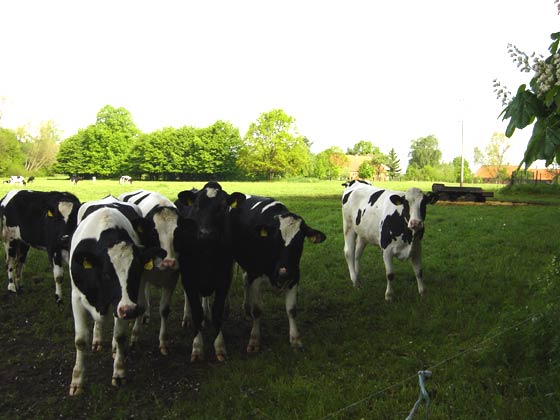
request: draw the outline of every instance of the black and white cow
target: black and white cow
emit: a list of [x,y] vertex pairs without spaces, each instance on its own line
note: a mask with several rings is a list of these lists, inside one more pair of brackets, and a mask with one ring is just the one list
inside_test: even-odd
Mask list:
[[80,181],[83,180],[83,176],[73,175],[69,178],[72,184],[75,185]]
[[90,338],[87,324],[88,314],[94,321],[92,347],[94,351],[100,350],[103,325],[112,309],[114,317],[114,325],[112,345],[115,356],[113,369],[112,384],[117,387],[125,382],[124,354],[127,336],[128,320],[138,317],[144,309],[139,304],[139,297],[142,293],[142,272],[153,269],[153,258],[165,258],[165,251],[159,247],[143,248],[134,226],[119,210],[112,208],[100,208],[87,216],[78,226],[71,240],[70,253],[70,273],[72,288],[72,308],[75,330],[76,363],[73,369],[69,395],[77,395],[83,391],[85,365],[84,361],[86,348]]
[[419,188],[410,188],[405,192],[382,189],[360,182],[344,184],[346,187],[342,195],[342,209],[344,238],[345,242],[344,253],[348,266],[350,276],[354,286],[359,287],[359,260],[367,244],[379,245],[382,251],[387,281],[385,299],[389,301],[393,299],[393,285],[394,275],[392,259],[396,257],[402,260],[410,259],[415,273],[419,293],[423,294],[425,290],[422,274],[422,260],[421,243],[424,232],[424,222],[428,204],[434,204],[437,200],[437,194],[432,193],[424,194]]
[[30,247],[46,250],[53,269],[53,274],[55,282],[55,296],[57,304],[62,302],[63,260],[68,263],[68,247],[69,239],[77,225],[77,215],[80,203],[77,197],[69,193],[63,192],[45,192],[25,190],[11,190],[0,202],[0,233],[3,239],[6,257],[8,280],[8,291],[17,292],[21,287],[23,267]]
[[11,177],[7,180],[3,181],[3,183],[13,185],[17,185],[22,186],[26,185],[26,182],[24,177],[22,176],[9,176]]
[[260,289],[262,283],[268,281],[274,287],[286,292],[285,303],[289,324],[289,339],[293,348],[303,348],[295,319],[298,284],[300,279],[300,261],[303,251],[304,239],[308,238],[313,243],[322,243],[326,238],[325,234],[308,226],[303,218],[291,212],[281,203],[272,198],[253,196],[248,196],[244,202],[231,211],[233,242],[233,253],[236,261],[244,271],[245,293],[244,306],[246,314],[252,318],[253,322],[250,338],[247,348],[247,352],[257,352],[260,348],[260,319],[262,312]]
[[[155,231],[154,243],[166,251],[166,259],[155,259],[155,269],[144,273],[145,281],[162,289],[159,311],[161,320],[159,339],[160,352],[164,355],[169,354],[169,348],[167,336],[167,320],[169,315],[171,298],[179,277],[180,272],[174,245],[175,230],[179,227],[179,216],[176,206],[167,198],[157,192],[138,190],[133,192],[121,194],[119,200],[132,203],[139,207],[143,217],[154,225]],[[146,286],[146,295],[141,297],[141,303],[146,305],[147,311],[143,318],[136,321],[133,331],[132,340],[134,344],[138,339],[141,323],[149,321],[149,288]]]
[[121,176],[119,181],[120,185],[128,184],[132,184],[132,180],[131,176],[126,175],[122,175],[124,176]]
[[191,361],[202,360],[204,355],[202,331],[203,313],[202,299],[214,295],[211,320],[217,334],[214,344],[215,354],[219,361],[225,360],[227,353],[221,328],[223,319],[224,307],[231,283],[233,262],[230,220],[230,210],[242,204],[246,195],[236,192],[229,194],[224,191],[218,182],[209,182],[200,190],[180,191],[176,204],[182,218],[186,219],[183,224],[191,223],[191,230],[182,229],[175,239],[175,247],[179,253],[179,261],[182,283],[191,308],[194,331],[194,337],[191,356]]

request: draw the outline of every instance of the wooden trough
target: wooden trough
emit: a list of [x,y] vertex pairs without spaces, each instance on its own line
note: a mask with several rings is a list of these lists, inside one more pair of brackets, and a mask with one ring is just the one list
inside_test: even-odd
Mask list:
[[440,183],[434,183],[432,186],[432,191],[438,194],[439,200],[444,201],[462,201],[485,202],[487,197],[492,197],[494,196],[493,192],[487,191],[483,191],[482,188],[476,187],[464,187],[446,186]]

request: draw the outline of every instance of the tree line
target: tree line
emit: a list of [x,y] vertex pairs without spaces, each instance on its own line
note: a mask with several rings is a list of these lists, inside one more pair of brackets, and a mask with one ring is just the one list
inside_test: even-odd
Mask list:
[[[431,135],[411,141],[408,166],[404,175],[400,166],[400,161],[394,149],[385,154],[370,141],[361,140],[344,152],[340,147],[331,147],[317,154],[310,152],[311,141],[298,133],[294,118],[279,109],[263,113],[249,127],[244,137],[240,136],[239,129],[228,122],[218,121],[211,126],[202,128],[187,126],[178,128],[168,127],[144,134],[136,126],[130,113],[125,109],[106,105],[97,114],[95,122],[62,141],[53,121],[42,123],[38,133],[32,136],[27,126],[13,130],[0,127],[0,173],[7,175],[24,173],[38,175],[63,174],[87,177],[112,178],[127,174],[139,179],[160,180],[198,180],[215,179],[228,180],[259,179],[268,180],[290,177],[311,177],[321,179],[342,179],[348,177],[348,155],[366,156],[358,171],[358,177],[375,180],[385,173],[387,179],[432,180],[455,182],[460,178],[460,156],[449,163],[442,162],[437,138]],[[465,181],[470,182],[472,175],[467,161],[465,167]],[[478,150],[480,159],[484,154]]]

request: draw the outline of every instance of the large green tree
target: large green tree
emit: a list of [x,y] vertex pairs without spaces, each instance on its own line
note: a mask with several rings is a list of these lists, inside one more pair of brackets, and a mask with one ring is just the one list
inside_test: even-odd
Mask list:
[[409,166],[413,166],[417,168],[422,168],[426,166],[430,166],[434,167],[439,166],[442,155],[441,151],[439,149],[439,144],[437,138],[433,135],[425,136],[412,141],[409,154]]
[[315,166],[313,175],[318,178],[323,179],[338,179],[342,174],[343,170],[348,164],[348,158],[341,148],[334,146],[323,151],[317,154],[315,158]]
[[105,176],[115,176],[120,174],[128,167],[127,163],[128,155],[140,132],[133,122],[131,114],[125,108],[117,108],[107,105],[98,112],[95,124],[89,126],[63,142],[58,155],[56,169],[60,172],[71,174]]
[[366,155],[373,154],[374,152],[375,147],[372,142],[364,140],[361,140],[356,143],[352,148],[347,148],[347,154],[354,155]]
[[34,135],[30,134],[30,130],[25,126],[17,128],[17,135],[22,144],[22,149],[26,155],[25,168],[27,172],[35,173],[40,170],[47,170],[54,164],[59,149],[60,133],[53,120],[48,120],[40,123],[39,131],[38,135]]
[[307,167],[311,156],[308,143],[305,138],[298,134],[294,118],[288,115],[281,109],[276,109],[260,115],[256,122],[251,124],[244,138],[244,143],[239,155],[238,164],[249,176],[268,179],[285,176],[302,175]]

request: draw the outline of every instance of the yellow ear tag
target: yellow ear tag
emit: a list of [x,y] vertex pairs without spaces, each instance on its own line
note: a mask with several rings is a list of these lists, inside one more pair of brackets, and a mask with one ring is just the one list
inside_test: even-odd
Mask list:
[[51,210],[48,210],[47,214],[49,217],[53,217],[54,216]]
[[267,237],[268,235],[268,233],[266,229],[262,228],[261,227],[260,233],[260,237]]
[[235,201],[231,203],[230,208],[233,209],[237,207],[237,201]]
[[90,262],[86,259],[84,259],[83,262],[83,268],[86,269],[92,269],[93,267],[91,263],[92,262]]
[[153,268],[153,261],[151,258],[149,261],[145,263],[144,268],[146,270],[152,270]]

